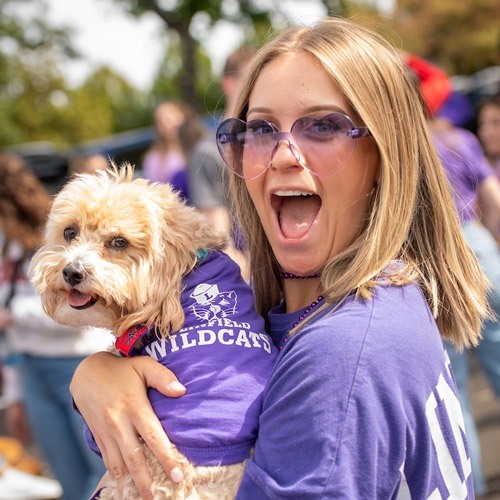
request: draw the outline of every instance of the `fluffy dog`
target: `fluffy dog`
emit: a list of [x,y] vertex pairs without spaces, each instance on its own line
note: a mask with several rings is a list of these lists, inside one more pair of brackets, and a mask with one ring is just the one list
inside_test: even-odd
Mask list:
[[[176,448],[177,455],[183,466],[185,480],[178,484],[171,482],[149,450],[144,449],[153,478],[154,499],[229,499],[234,497],[257,434],[257,425],[263,389],[272,367],[276,352],[264,330],[263,320],[253,308],[253,296],[240,275],[238,266],[221,251],[227,240],[214,230],[200,213],[183,203],[169,185],[148,183],[145,179],[133,179],[133,167],[126,165],[97,175],[81,175],[69,182],[54,200],[47,225],[45,242],[33,258],[30,273],[47,313],[59,323],[74,326],[92,326],[110,328],[117,339],[115,345],[124,356],[148,355],[170,368],[186,387],[186,394],[178,399],[163,397],[154,389],[149,390],[150,402]],[[117,487],[110,481],[99,494],[99,499],[118,499]],[[124,497],[130,500],[140,497],[130,477]],[[87,427],[86,435],[91,449],[99,451]]]

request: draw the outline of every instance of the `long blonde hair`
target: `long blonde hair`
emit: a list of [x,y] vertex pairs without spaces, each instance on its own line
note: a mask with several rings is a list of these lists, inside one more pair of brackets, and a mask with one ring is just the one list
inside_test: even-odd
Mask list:
[[[363,122],[370,130],[380,153],[380,173],[364,226],[355,238],[343,251],[326,262],[322,271],[322,292],[328,304],[339,302],[355,291],[358,298],[369,299],[375,285],[382,277],[397,285],[414,281],[418,283],[427,301],[443,337],[452,341],[459,347],[477,345],[482,320],[489,315],[486,297],[486,282],[476,258],[464,240],[447,178],[434,149],[419,98],[398,53],[376,33],[343,19],[329,18],[312,27],[292,27],[263,47],[254,58],[235,109],[235,116],[245,120],[251,90],[262,69],[271,61],[283,54],[305,52],[315,56]],[[232,197],[249,246],[252,274],[258,310],[264,315],[279,302],[282,291],[278,274],[279,268],[243,180],[233,175],[231,181]],[[390,266],[392,261],[399,261],[398,265]]]

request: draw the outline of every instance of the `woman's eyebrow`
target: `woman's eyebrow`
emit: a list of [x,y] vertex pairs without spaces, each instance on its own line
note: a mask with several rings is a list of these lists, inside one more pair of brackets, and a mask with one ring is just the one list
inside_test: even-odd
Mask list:
[[255,107],[248,110],[247,111],[246,116],[247,116],[254,113],[260,113],[271,114],[272,112],[273,111],[269,108],[265,107]]
[[320,111],[331,111],[341,113],[343,114],[347,114],[347,111],[343,108],[337,105],[329,104],[324,104],[322,105],[312,106],[303,110],[307,113],[314,113]]
[[[331,104],[322,104],[303,108],[303,116],[314,113],[322,111],[329,111],[347,114],[347,111],[341,107],[337,105]],[[246,116],[256,113],[272,114],[272,109],[267,107],[255,107],[249,109],[246,114]]]

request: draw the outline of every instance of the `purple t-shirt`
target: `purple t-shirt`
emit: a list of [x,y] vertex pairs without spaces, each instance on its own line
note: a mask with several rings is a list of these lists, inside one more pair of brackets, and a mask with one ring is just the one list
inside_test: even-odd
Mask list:
[[478,186],[489,176],[493,175],[494,171],[483,153],[482,148],[476,136],[467,130],[459,128],[447,131],[441,131],[433,133],[433,140],[442,163],[452,188],[455,203],[461,222],[465,223],[477,219],[475,211],[476,207]]
[[[317,316],[285,344],[279,355],[265,391],[255,454],[248,463],[236,499],[243,500],[291,499],[304,500],[361,499],[365,500],[402,499],[474,498],[469,454],[465,438],[464,424],[449,361],[436,325],[425,299],[417,286],[387,286],[379,285],[371,300],[356,300],[351,296],[337,309]],[[269,316],[273,341],[278,345],[302,312],[286,314],[282,306],[272,310]]]
[[[138,355],[149,355],[171,370],[186,388],[186,394],[179,398],[167,398],[154,389],[149,389],[148,395],[154,410],[170,439],[194,465],[224,465],[240,462],[249,457],[257,437],[259,416],[261,411],[263,390],[273,367],[277,351],[264,328],[264,321],[254,308],[253,292],[242,278],[238,266],[224,253],[210,251],[184,279],[181,301],[185,314],[184,328],[165,339],[159,340],[153,335],[149,336],[150,341],[138,351]],[[90,430],[86,427],[86,435],[90,448],[99,452]]]

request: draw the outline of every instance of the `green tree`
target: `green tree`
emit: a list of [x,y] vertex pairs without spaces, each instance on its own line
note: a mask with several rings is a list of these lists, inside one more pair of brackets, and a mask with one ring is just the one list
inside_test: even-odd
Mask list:
[[65,83],[58,69],[58,63],[62,58],[75,57],[76,53],[69,42],[69,32],[64,28],[53,28],[44,21],[44,16],[47,6],[44,0],[0,0],[0,146],[26,141],[40,140],[54,137],[56,131],[49,126],[56,110],[53,103],[57,95],[65,90]]
[[149,124],[151,108],[147,100],[145,93],[138,90],[134,87],[122,76],[105,66],[103,66],[90,75],[78,90],[79,95],[86,95],[89,100],[101,109],[107,108],[110,117],[109,129],[109,133],[114,133],[132,129]]
[[106,67],[99,68],[77,89],[69,88],[60,70],[60,63],[68,58],[78,56],[70,43],[71,32],[63,27],[51,27],[43,19],[48,6],[44,0],[0,0],[0,147],[24,142],[41,141],[50,141],[63,146],[150,124],[152,107],[144,94],[133,87],[122,77]]
[[[205,90],[202,85],[203,78],[199,78],[200,65],[205,61],[200,45],[203,41],[196,27],[205,24],[210,28],[219,22],[228,21],[237,25],[241,28],[246,40],[261,41],[266,38],[272,25],[271,20],[272,15],[280,17],[280,10],[277,1],[269,2],[271,7],[263,7],[261,2],[254,0],[241,0],[237,2],[226,2],[222,0],[172,0],[167,2],[159,0],[113,0],[133,16],[140,16],[146,12],[153,12],[164,21],[174,47],[177,43],[182,63],[176,67],[176,79],[178,79],[177,94],[199,111],[207,109],[202,104]],[[204,74],[210,80],[213,76],[203,68]],[[170,77],[165,86],[173,84],[174,80]],[[172,95],[177,95],[173,88]],[[200,87],[203,93],[200,97]]]
[[496,0],[480,0],[459,2],[455,0],[397,0],[396,7],[390,25],[394,33],[392,40],[404,49],[437,62],[450,74],[470,74],[489,66],[500,64],[500,2]]
[[[168,46],[162,61],[157,71],[151,90],[151,106],[152,108],[161,101],[169,99],[182,100],[186,99],[179,84],[183,68],[183,63],[179,37],[175,34],[170,37]],[[195,52],[196,71],[194,78],[194,87],[200,106],[199,111],[203,113],[216,111],[224,106],[223,97],[218,80],[213,73],[210,58],[200,45]]]

